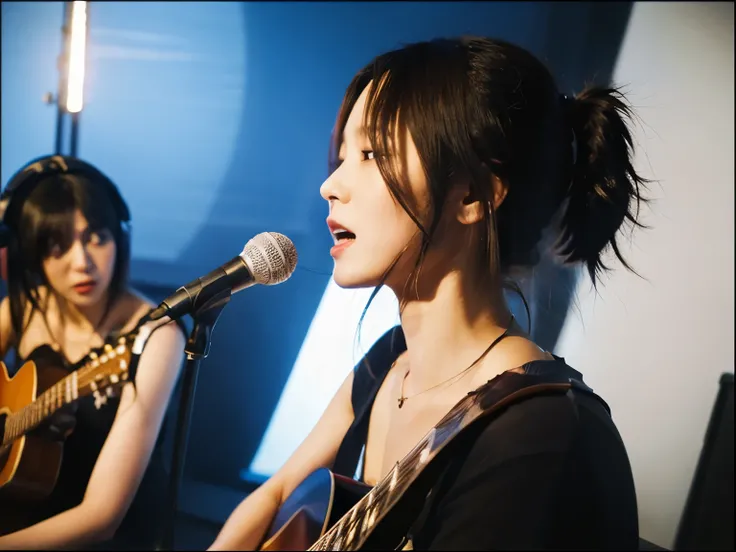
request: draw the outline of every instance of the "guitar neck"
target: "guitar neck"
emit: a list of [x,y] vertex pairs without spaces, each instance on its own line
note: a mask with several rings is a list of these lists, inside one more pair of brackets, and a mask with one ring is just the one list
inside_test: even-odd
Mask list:
[[57,411],[64,406],[72,403],[79,398],[78,373],[74,371],[41,394],[37,399],[16,412],[9,415],[6,420],[5,429],[2,445],[6,445],[33,430]]
[[358,550],[376,525],[380,522],[417,478],[424,468],[456,434],[482,414],[482,410],[475,401],[474,393],[470,393],[455,406],[404,458],[395,464],[394,468],[344,516],[308,550]]
[[541,377],[512,374],[501,374],[467,395],[399,462],[394,467],[388,474],[308,550],[359,550],[376,527],[397,503],[425,469],[450,442],[476,420],[493,412],[522,397],[541,392],[564,392],[571,388],[571,379],[565,374]]
[[[33,430],[61,408],[89,395],[95,395],[96,405],[105,403],[114,386],[127,380],[129,363],[131,359],[131,351],[128,347],[129,340],[133,340],[131,335],[119,338],[117,347],[107,344],[91,352],[84,358],[71,367],[71,373],[46,390],[32,402],[6,417],[2,442],[4,446]],[[151,332],[136,334],[135,339],[144,341]],[[109,394],[101,395],[99,390],[105,390]]]

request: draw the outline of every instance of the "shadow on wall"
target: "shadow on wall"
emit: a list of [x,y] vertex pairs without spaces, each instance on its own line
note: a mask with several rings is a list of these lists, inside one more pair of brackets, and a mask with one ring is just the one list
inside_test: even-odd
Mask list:
[[[243,3],[247,53],[246,103],[236,153],[208,222],[186,249],[195,257],[210,259],[215,266],[225,260],[212,244],[233,241],[233,249],[258,232],[275,229],[290,236],[300,253],[299,267],[291,279],[275,289],[253,288],[230,303],[214,334],[212,354],[201,370],[192,425],[191,450],[187,458],[189,478],[238,487],[240,470],[249,465],[261,441],[302,344],[332,270],[332,261],[328,254],[331,239],[323,224],[328,210],[317,189],[326,176],[328,140],[344,90],[355,72],[375,55],[400,44],[444,34],[499,34],[506,39],[520,41],[538,54],[543,50],[547,4],[465,3],[421,3]],[[230,200],[244,187],[248,187],[250,204],[242,214],[241,229],[217,225],[218,214],[230,212]],[[242,229],[241,238],[232,236]]]
[[[621,44],[633,6],[633,2],[570,3],[561,2],[554,5],[549,14],[547,39],[545,43],[546,64],[556,78],[561,93],[571,95],[580,90],[584,84],[591,83],[604,86],[610,84]],[[534,271],[533,280],[526,285],[529,291],[533,321],[532,335],[536,342],[545,350],[554,350],[562,328],[573,303],[573,295],[580,271],[577,267],[564,267],[556,262],[546,253]],[[618,86],[626,83],[612,83]]]
[[[253,189],[255,219],[283,220],[300,253],[300,265],[318,272],[298,271],[291,280],[275,289],[254,289],[230,304],[217,328],[212,354],[202,371],[193,420],[192,449],[188,458],[191,477],[231,485],[235,475],[254,455],[297,354],[331,270],[331,261],[326,254],[330,238],[321,226],[326,209],[316,190],[325,174],[326,145],[343,90],[356,70],[374,55],[401,42],[410,42],[441,34],[491,34],[519,42],[543,57],[559,76],[561,89],[577,88],[594,72],[609,78],[631,5],[593,5],[475,4],[466,6],[422,5],[421,21],[415,4],[383,4],[375,11],[349,4],[244,4],[248,56],[247,103],[237,147],[241,153],[226,175],[226,182],[209,218],[214,221],[227,204],[232,188],[245,185]],[[575,272],[544,264],[537,272],[537,282],[546,282],[533,290],[535,330],[544,346],[552,349],[569,304],[569,298],[541,308],[540,296],[558,297],[549,284],[553,277],[561,288],[573,289]],[[211,245],[233,230],[210,223],[202,228],[188,248],[194,256],[213,257]],[[295,151],[306,150],[309,154],[296,171],[288,161]],[[221,433],[223,446],[211,443],[212,430]],[[244,390],[242,394],[222,393],[234,386]],[[616,22],[600,31],[601,21]],[[264,230],[251,227],[245,237]],[[218,469],[212,469],[213,458],[218,458]],[[304,183],[293,181],[302,174]],[[248,229],[248,213],[243,226]]]
[[[171,290],[232,258],[255,233],[277,230],[291,237],[299,251],[300,265],[291,279],[275,288],[256,286],[231,301],[213,333],[211,353],[200,369],[187,465],[187,478],[239,487],[241,470],[251,462],[293,366],[333,268],[328,252],[331,241],[323,223],[328,210],[317,191],[326,174],[328,141],[343,92],[355,72],[376,55],[401,43],[462,34],[489,35],[519,43],[546,61],[556,75],[563,91],[578,90],[584,81],[597,75],[600,83],[609,78],[632,3],[391,2],[329,3],[240,3],[245,51],[214,61],[226,67],[220,76],[236,81],[244,74],[243,106],[233,110],[240,118],[226,131],[217,127],[222,119],[212,115],[187,126],[192,135],[165,137],[179,128],[144,127],[123,137],[113,121],[123,124],[125,117],[137,116],[136,125],[147,123],[118,100],[128,92],[102,87],[107,77],[135,92],[142,87],[168,92],[197,78],[197,65],[187,62],[191,75],[166,65],[158,73],[140,59],[122,66],[117,58],[98,65],[96,102],[91,101],[82,123],[80,153],[96,163],[104,157],[127,163],[131,174],[151,173],[160,184],[152,197],[141,190],[157,186],[114,173],[134,213],[136,235],[168,254],[167,238],[181,231],[194,236],[175,261],[134,258],[132,269],[133,280]],[[534,285],[524,291],[532,303],[535,336],[543,347],[553,349],[568,309],[570,296],[558,291],[573,288],[576,272],[555,267],[546,260],[537,269]],[[165,171],[174,162],[178,171],[187,160],[176,144],[195,145],[200,153],[232,130],[234,137],[229,165],[193,191],[168,192],[182,183]],[[132,23],[121,15],[119,3],[102,3],[92,20],[112,31],[152,40],[162,34],[199,49],[198,42],[162,16],[167,3],[150,3],[157,16]],[[208,12],[206,20],[192,22],[193,14],[180,17],[204,45],[201,29],[225,17]],[[22,51],[18,45],[16,65],[3,64],[3,87],[3,96],[22,69]],[[208,213],[190,221],[189,201],[208,194]],[[226,46],[206,43],[198,54],[213,55]],[[191,124],[191,109],[166,112]],[[22,119],[12,119],[19,128],[11,129],[3,116],[3,134],[20,131]],[[159,210],[176,214],[164,225],[158,220]],[[130,159],[143,141],[148,155]],[[165,210],[149,198],[168,196]],[[32,32],[33,14],[22,21]],[[29,92],[15,90],[19,103]],[[233,67],[237,58],[243,57],[243,67]],[[107,57],[118,51],[108,44]],[[110,74],[119,66],[123,76]],[[101,41],[99,27],[92,38]]]
[[[632,3],[579,4],[433,3],[420,5],[412,3],[313,4],[249,3],[244,5],[248,58],[247,100],[235,158],[209,220],[188,247],[194,257],[210,258],[213,264],[222,262],[221,249],[211,247],[225,238],[238,247],[233,229],[217,226],[217,214],[228,209],[228,198],[243,186],[252,189],[253,208],[243,215],[242,241],[263,230],[285,231],[292,238],[300,253],[300,267],[291,280],[275,289],[254,289],[231,303],[217,327],[211,355],[201,373],[195,408],[188,475],[193,478],[227,485],[239,485],[237,474],[253,457],[293,365],[333,266],[327,252],[331,241],[322,224],[327,209],[317,190],[326,173],[326,153],[330,132],[344,90],[353,74],[376,54],[400,44],[442,35],[485,34],[518,42],[543,58],[557,76],[562,91],[579,90],[585,81],[609,82]],[[576,279],[576,271],[556,266],[546,258],[537,269],[531,292],[535,336],[543,347],[553,349],[566,315]],[[279,221],[277,228],[255,228],[251,220]],[[225,392],[235,387],[240,393]]]

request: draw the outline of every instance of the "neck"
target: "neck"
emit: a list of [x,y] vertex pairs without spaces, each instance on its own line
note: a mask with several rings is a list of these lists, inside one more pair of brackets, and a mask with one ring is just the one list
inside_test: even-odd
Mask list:
[[59,311],[63,319],[81,328],[87,329],[93,333],[99,330],[107,311],[107,293],[98,301],[92,305],[82,307],[72,304],[67,301],[57,299]]
[[430,291],[411,291],[412,297],[399,297],[402,306],[401,323],[407,346],[406,356],[415,384],[421,388],[435,384],[460,372],[469,366],[487,349],[489,344],[506,330],[511,319],[511,313],[507,306],[500,286],[480,283],[463,278],[461,270],[447,273]]

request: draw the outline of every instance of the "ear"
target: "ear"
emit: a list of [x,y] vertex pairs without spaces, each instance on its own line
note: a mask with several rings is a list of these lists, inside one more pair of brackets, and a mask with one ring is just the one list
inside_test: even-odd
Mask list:
[[[463,224],[474,224],[484,218],[484,211],[482,201],[480,197],[472,191],[468,185],[464,184],[461,189],[462,197],[457,215],[457,220]],[[508,192],[508,186],[498,177],[494,174],[491,179],[493,210],[498,209],[505,199]]]

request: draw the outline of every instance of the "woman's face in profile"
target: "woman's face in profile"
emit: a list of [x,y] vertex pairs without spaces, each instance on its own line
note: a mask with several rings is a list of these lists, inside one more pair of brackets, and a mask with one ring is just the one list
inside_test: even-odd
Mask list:
[[[420,231],[407,213],[392,196],[376,164],[376,158],[381,152],[374,152],[363,124],[367,98],[371,85],[368,85],[355,103],[343,131],[343,140],[338,153],[340,165],[321,186],[320,193],[330,206],[328,225],[336,244],[331,251],[335,263],[334,274],[335,282],[342,287],[368,287],[377,285],[385,272],[397,256],[406,249],[405,258],[411,258],[421,243]],[[398,156],[402,172],[411,186],[411,192],[418,202],[426,201],[426,179],[416,148],[407,130],[398,141],[400,151],[391,153]],[[392,273],[392,277],[400,279],[404,268],[401,262]]]

